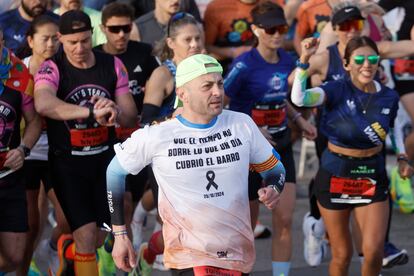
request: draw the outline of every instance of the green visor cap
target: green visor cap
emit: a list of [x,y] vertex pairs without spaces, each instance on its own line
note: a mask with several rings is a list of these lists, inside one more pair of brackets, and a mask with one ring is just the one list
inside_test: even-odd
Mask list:
[[210,73],[222,73],[223,69],[219,62],[214,58],[210,56],[203,54],[198,54],[189,57],[180,62],[177,67],[176,74],[176,87],[180,87],[186,83],[202,75]]

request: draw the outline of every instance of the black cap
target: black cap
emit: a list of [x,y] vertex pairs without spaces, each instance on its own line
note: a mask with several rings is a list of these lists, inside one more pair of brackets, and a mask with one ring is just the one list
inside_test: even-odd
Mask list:
[[283,9],[279,6],[275,4],[272,9],[262,14],[253,14],[253,24],[256,25],[261,28],[270,28],[276,26],[283,25],[287,25],[286,19],[285,18]]
[[91,21],[88,15],[82,11],[78,10],[70,10],[61,15],[59,22],[59,32],[63,35],[71,34],[92,30]]
[[361,13],[358,7],[354,6],[348,6],[343,8],[342,8],[333,14],[331,19],[332,25],[337,25],[349,20],[354,19],[365,19],[361,14]]

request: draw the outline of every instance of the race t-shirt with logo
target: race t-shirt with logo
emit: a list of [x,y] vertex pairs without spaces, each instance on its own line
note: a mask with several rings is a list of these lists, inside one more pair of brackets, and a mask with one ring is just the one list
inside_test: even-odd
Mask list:
[[[3,38],[5,42],[6,47],[14,52],[26,41],[26,34],[31,22],[23,19],[17,9],[14,9],[0,14],[0,27],[3,31]],[[47,10],[45,14],[57,20],[59,19],[59,16]]]
[[[56,96],[64,102],[87,107],[91,105],[90,98],[95,95],[115,100],[115,96],[129,93],[127,72],[121,61],[116,57],[97,51],[93,51],[96,61],[94,65],[87,69],[82,69],[74,67],[68,60],[63,51],[43,63],[35,77],[35,86],[46,84],[57,90]],[[63,121],[47,118],[47,129],[50,148],[52,152],[57,152],[68,153],[74,155],[91,155],[100,153],[108,149],[114,135],[112,128],[100,126],[95,120],[91,121],[83,119]]]
[[[141,115],[143,103],[145,85],[152,73],[159,65],[158,61],[152,54],[152,49],[151,45],[141,42],[129,41],[126,52],[116,55],[123,63],[128,71],[129,89],[132,94],[138,113]],[[127,128],[117,127],[116,129],[117,135],[122,141],[129,137],[134,129],[132,128]],[[102,51],[103,44],[95,47],[98,51]]]
[[252,120],[244,114],[231,111],[224,111],[206,125],[194,124],[179,116],[152,126],[147,126],[133,133],[131,137],[123,143],[115,145],[115,152],[121,166],[129,173],[136,174],[150,163],[159,187],[159,212],[163,222],[163,233],[165,246],[164,261],[167,267],[181,269],[199,266],[212,266],[240,271],[247,273],[251,271],[255,258],[254,240],[252,232],[249,211],[248,186],[249,164],[264,164],[271,159],[275,159],[272,146],[268,143]]
[[[321,119],[320,131],[327,137],[330,142],[341,147],[357,149],[366,149],[385,144],[385,139],[389,129],[393,127],[398,108],[399,96],[394,90],[375,82],[378,93],[366,93],[360,90],[353,85],[349,77],[337,81],[329,82],[321,86],[326,94],[325,111]],[[330,158],[326,159],[322,158],[322,166],[333,174],[338,168],[337,163],[329,161]],[[384,162],[382,162],[380,169],[384,169]]]
[[288,79],[289,75],[295,67],[295,65],[290,55],[286,53],[283,49],[278,49],[279,61],[274,64],[266,62],[255,47],[252,50],[241,55],[234,60],[230,70],[224,81],[225,94],[231,99],[230,104],[230,110],[242,112],[252,116],[258,126],[267,126],[270,133],[274,133],[282,131],[286,129],[287,125],[286,106],[285,102],[288,90]]

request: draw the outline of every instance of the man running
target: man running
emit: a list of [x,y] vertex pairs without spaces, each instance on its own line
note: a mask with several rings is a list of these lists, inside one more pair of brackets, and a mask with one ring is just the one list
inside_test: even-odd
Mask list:
[[47,119],[49,144],[49,158],[54,189],[73,233],[73,240],[71,235],[62,235],[58,242],[58,251],[61,261],[59,275],[73,264],[78,275],[98,275],[95,253],[96,243],[100,244],[105,235],[97,229],[105,223],[109,223],[109,214],[106,207],[105,169],[113,155],[109,145],[113,144],[114,136],[113,129],[108,127],[116,122],[123,126],[134,127],[137,114],[135,105],[128,87],[128,77],[125,67],[119,59],[110,55],[92,50],[92,28],[90,18],[83,11],[71,10],[62,15],[59,24],[59,37],[64,49],[47,61],[43,63],[35,78],[35,105],[38,112]]
[[198,53],[185,59],[178,65],[176,77],[177,95],[183,103],[182,113],[173,119],[138,130],[125,143],[115,145],[116,156],[107,169],[108,200],[115,240],[113,255],[116,264],[123,270],[131,270],[135,265],[135,254],[126,233],[122,211],[124,183],[125,176],[129,173],[136,174],[147,165],[151,163],[159,188],[159,212],[163,222],[163,236],[165,244],[164,261],[166,266],[174,269],[173,275],[186,272],[190,275],[206,275],[208,270],[227,275],[240,275],[251,271],[255,258],[254,242],[249,213],[248,190],[248,166],[262,174],[266,185],[259,190],[259,199],[270,209],[275,208],[284,185],[285,171],[277,153],[267,141],[252,120],[246,115],[235,112],[222,110],[224,93],[221,65],[212,57]]

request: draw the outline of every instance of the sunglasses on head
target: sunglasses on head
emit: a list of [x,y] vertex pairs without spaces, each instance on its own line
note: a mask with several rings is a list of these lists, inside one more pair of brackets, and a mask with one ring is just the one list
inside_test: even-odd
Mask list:
[[349,20],[338,24],[338,27],[340,31],[344,31],[347,32],[352,30],[350,29],[354,29],[356,31],[360,31],[362,30],[364,25],[364,21],[360,19],[356,20]]
[[371,65],[375,65],[378,64],[380,57],[377,55],[370,55],[368,56],[358,55],[353,57],[354,61],[357,65],[362,65],[365,61],[366,58]]
[[118,25],[110,26],[106,26],[107,29],[108,27],[108,31],[112,33],[120,33],[121,31],[121,30],[125,33],[130,33],[132,29],[132,24],[127,24],[129,25]]
[[286,34],[288,31],[289,27],[286,25],[279,25],[277,26],[276,26],[268,28],[264,28],[264,32],[269,35],[273,35],[277,32],[281,35]]
[[167,37],[170,37],[170,28],[173,23],[182,19],[186,17],[189,17],[194,18],[191,14],[184,12],[177,12],[179,13],[175,13],[170,19],[167,26]]

